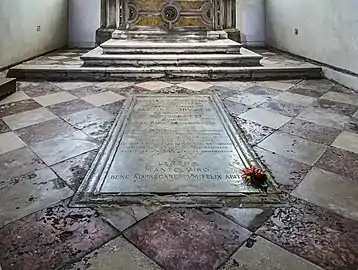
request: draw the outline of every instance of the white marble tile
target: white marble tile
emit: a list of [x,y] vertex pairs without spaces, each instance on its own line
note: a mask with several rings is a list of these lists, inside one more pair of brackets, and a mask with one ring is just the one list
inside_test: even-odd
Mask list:
[[0,227],[10,222],[47,207],[73,195],[73,191],[59,180],[55,173],[48,168],[45,168],[40,170],[32,172],[26,174],[7,181],[6,184],[0,184],[0,203],[1,207],[0,216]]
[[274,129],[278,129],[285,124],[291,120],[292,118],[265,110],[260,108],[254,108],[238,116],[240,117],[240,118],[254,122]]
[[173,86],[173,84],[168,83],[160,81],[147,81],[149,82],[145,82],[136,84],[136,86],[149,90],[154,91],[169,87]]
[[5,98],[1,100],[0,101],[0,105],[2,105],[11,103],[28,99],[30,99],[30,98],[26,93],[22,91],[18,91]]
[[343,131],[335,140],[332,144],[332,146],[343,149],[348,151],[353,152],[358,154],[358,134],[346,131]]
[[280,94],[277,96],[273,98],[280,101],[282,101],[292,103],[300,105],[310,105],[314,103],[317,99],[312,97],[307,96],[293,93],[288,92],[284,92]]
[[209,84],[204,82],[194,81],[189,81],[182,83],[178,85],[180,87],[195,91],[201,91],[208,88],[212,87],[213,86]]
[[284,156],[311,166],[315,164],[320,157],[322,156],[326,149],[326,146],[292,135],[287,134],[279,132],[274,133],[258,144],[259,147],[278,154]]
[[69,93],[64,91],[65,92],[60,92],[52,94],[41,96],[33,98],[34,100],[43,106],[49,106],[60,103],[70,101],[76,99],[77,99],[77,97]]
[[293,87],[295,85],[293,84],[287,83],[276,81],[264,81],[262,82],[258,82],[257,84],[263,87],[269,88],[282,91],[286,91]]
[[322,96],[321,95],[320,99],[324,99],[336,102],[344,103],[358,106],[358,95],[353,95],[341,93],[335,92],[329,91],[331,92],[328,92]]
[[305,111],[304,111],[297,116],[297,118],[308,121],[314,123],[323,125],[336,128],[339,129],[343,129],[346,124],[350,122],[350,118],[351,117],[338,114],[319,110],[310,109]]
[[32,145],[31,148],[48,166],[50,166],[60,162],[84,153],[98,148],[99,144],[93,139],[80,131],[75,131],[77,132],[71,133],[48,140],[37,143]]
[[257,95],[249,93],[244,92],[237,95],[235,95],[231,97],[226,98],[226,100],[233,101],[231,102],[241,103],[246,105],[255,107],[270,100],[271,100],[271,98],[266,96]]
[[127,97],[122,96],[110,91],[105,91],[107,92],[104,92],[87,96],[83,98],[82,99],[89,103],[90,103],[96,106],[100,106],[116,102],[117,101],[123,100]]
[[112,120],[115,116],[99,108],[93,108],[64,116],[63,119],[72,125],[79,129],[82,129],[93,125],[97,123],[101,123]]
[[268,241],[261,237],[257,237],[252,247],[244,244],[236,253],[234,253],[232,257],[220,270],[324,270],[323,268],[319,267],[304,259]]
[[36,109],[15,114],[9,116],[3,117],[4,122],[13,130],[19,129],[25,127],[40,123],[45,121],[57,118],[58,117],[45,108],[40,108]]
[[58,83],[53,83],[57,86],[63,89],[64,90],[72,90],[84,87],[88,87],[94,85],[94,83],[90,82],[60,82]]
[[325,208],[351,219],[358,220],[358,186],[353,179],[344,178],[337,174],[317,168],[313,168],[306,176],[304,179],[292,193],[293,197],[294,196]]
[[0,155],[17,149],[27,146],[26,145],[14,132],[9,132],[7,133],[0,134]]
[[94,251],[83,258],[80,262],[76,263],[67,269],[78,270],[110,270],[114,269],[123,270],[159,270],[163,268],[161,268],[129,242],[121,236],[120,236],[112,240],[100,248]]

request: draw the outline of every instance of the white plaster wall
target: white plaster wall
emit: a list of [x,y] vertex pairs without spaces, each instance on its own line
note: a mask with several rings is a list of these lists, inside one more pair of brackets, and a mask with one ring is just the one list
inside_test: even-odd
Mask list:
[[[67,42],[68,27],[67,22],[68,18],[67,14],[68,10],[67,0],[0,0],[0,68],[5,67],[55,49],[65,46]],[[41,30],[37,33],[37,26],[41,26]]]
[[237,7],[236,14],[237,27],[240,31],[242,45],[257,47],[265,46],[265,0],[237,0],[236,5]]
[[[266,0],[266,40],[268,45],[324,63],[328,64],[332,66],[358,73],[358,0]],[[293,31],[296,27],[299,31],[297,36]]]
[[69,0],[69,47],[75,47],[90,48],[95,46],[96,31],[100,26],[100,0]]

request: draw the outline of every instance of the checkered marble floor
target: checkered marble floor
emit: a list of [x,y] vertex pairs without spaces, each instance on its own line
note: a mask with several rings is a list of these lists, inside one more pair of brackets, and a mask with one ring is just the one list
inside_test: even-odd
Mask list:
[[[165,269],[172,270],[197,269],[254,270],[259,269],[358,270],[358,185],[356,177],[358,173],[358,94],[327,80],[298,81],[228,82],[163,82],[157,81],[139,82],[18,82],[18,92],[0,101],[0,262],[2,269],[115,269],[136,270]],[[205,209],[148,207],[133,205],[119,209],[109,208],[86,209],[68,208],[68,202],[82,180],[126,97],[134,93],[184,93],[188,94],[215,93],[219,95],[228,111],[273,175],[288,202],[287,206],[278,209],[264,208],[240,209],[236,208]],[[76,55],[65,55],[61,59],[57,58],[52,61],[77,61]]]

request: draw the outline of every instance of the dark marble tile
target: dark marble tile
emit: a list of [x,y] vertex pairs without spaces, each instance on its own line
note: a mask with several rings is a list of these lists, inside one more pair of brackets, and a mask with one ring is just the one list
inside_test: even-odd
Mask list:
[[358,133],[358,118],[351,118],[350,122],[347,124],[346,125],[344,129],[351,132],[356,133]]
[[320,99],[317,100],[317,101],[313,103],[313,106],[318,109],[320,109],[327,112],[340,114],[343,115],[351,116],[357,111],[358,107],[354,105],[337,102],[328,100]]
[[27,127],[16,130],[15,132],[23,141],[29,145],[45,140],[53,138],[64,134],[76,131],[77,130],[66,122],[59,118],[47,121]]
[[2,105],[0,105],[0,118],[3,117],[19,113],[36,109],[42,107],[40,104],[35,101],[31,99],[26,99],[28,100],[24,100],[6,104]]
[[356,270],[358,263],[358,222],[339,216],[319,207],[309,204],[297,199],[292,199],[292,205],[289,207],[276,209],[275,212],[271,217],[256,233],[286,249],[328,270]]
[[247,140],[250,145],[255,145],[260,142],[274,132],[275,130],[269,127],[263,126],[259,124],[246,120],[239,118],[234,118],[238,128],[242,130]]
[[93,86],[89,86],[73,89],[67,91],[74,95],[80,98],[90,95],[102,93],[108,91],[104,88],[100,88],[96,86],[92,85]]
[[291,117],[295,117],[296,116],[302,112],[308,107],[306,106],[293,103],[277,100],[273,100],[264,103],[258,106],[258,108],[260,108],[283,115]]
[[94,108],[93,104],[88,103],[83,100],[79,99],[78,99],[70,101],[61,103],[49,106],[46,108],[48,109],[58,116],[62,116],[89,109]]
[[249,106],[242,103],[239,103],[228,100],[224,100],[223,102],[230,115],[234,116],[238,116],[243,113],[249,110],[250,108]]
[[284,125],[281,129],[281,131],[287,133],[308,139],[315,142],[323,144],[330,145],[336,138],[341,132],[341,130],[330,127],[320,125],[310,122],[302,120],[296,118]]
[[1,118],[0,119],[0,134],[3,133],[5,133],[11,131],[11,130]]
[[35,155],[30,149],[26,147],[6,153],[7,154],[0,155],[0,179],[3,180],[23,175],[29,172],[34,171],[46,167],[42,160]]
[[251,231],[255,231],[272,215],[274,210],[270,208],[218,208],[213,210],[217,212],[236,223],[250,230]]
[[329,91],[329,89],[325,88],[320,88],[318,87],[313,89],[309,88],[299,87],[301,86],[297,86],[295,87],[290,89],[289,92],[293,93],[298,94],[304,95],[312,97],[317,98],[321,97],[322,95]]
[[100,108],[114,115],[118,115],[118,114],[122,108],[123,104],[124,104],[124,100],[121,100],[119,101],[105,105],[101,106]]
[[282,93],[281,91],[268,88],[266,88],[259,86],[256,85],[256,86],[251,87],[245,90],[246,93],[255,94],[253,95],[258,95],[266,97],[272,97],[276,96],[281,93]]
[[73,190],[77,190],[79,186],[82,182],[94,159],[98,151],[94,150],[94,151],[89,152],[75,157],[54,165],[51,167],[61,179],[63,179]]
[[24,86],[21,87],[21,90],[25,92],[28,96],[32,97],[36,97],[46,95],[64,91],[61,88],[53,84],[46,82],[39,82],[38,85],[31,85],[31,84]]
[[318,167],[331,172],[354,179],[356,179],[358,172],[358,154],[341,149],[333,147],[329,147],[316,164]]
[[96,248],[118,235],[118,232],[107,224],[92,210],[81,208],[74,209],[66,207],[68,200],[25,217],[7,225],[0,230],[0,245],[2,249],[0,256],[0,263],[4,269],[15,270],[21,269],[25,270],[40,269],[57,269],[63,267],[68,263],[79,259]]
[[288,191],[289,192],[293,190],[304,178],[310,169],[310,166],[293,160],[260,148],[256,146],[254,149],[260,159],[267,167],[271,172],[274,178],[275,182],[279,184],[280,188],[284,191]]
[[156,212],[125,231],[124,235],[141,250],[165,269],[170,270],[184,270],[194,269],[207,270],[215,269],[225,262],[234,251],[250,236],[250,232],[213,211],[202,212],[196,209],[182,208],[170,209],[166,208]]

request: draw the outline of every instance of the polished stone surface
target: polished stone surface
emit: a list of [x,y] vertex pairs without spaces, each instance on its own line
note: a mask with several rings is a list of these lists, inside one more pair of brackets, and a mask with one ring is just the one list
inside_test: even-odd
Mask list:
[[77,99],[77,97],[65,91],[61,92],[55,93],[54,94],[50,94],[38,97],[33,98],[34,100],[43,106],[49,106],[60,103],[70,101],[76,99]]
[[62,268],[71,261],[80,259],[86,254],[97,248],[119,234],[116,230],[111,227],[98,217],[94,211],[87,209],[71,209],[66,206],[67,200],[56,205],[49,207],[18,220],[0,229],[0,245],[2,248],[0,255],[1,266],[5,269],[13,270],[52,269]]
[[44,168],[44,169],[36,171],[5,181],[0,181],[0,203],[1,207],[0,216],[0,227],[10,222],[54,204],[73,195],[73,192],[59,180],[55,173],[48,168]]
[[298,115],[299,119],[308,121],[314,123],[324,125],[330,127],[341,129],[343,129],[345,125],[349,122],[349,117],[341,114],[327,112],[322,110],[311,109],[303,112]]
[[358,263],[358,223],[353,220],[344,218],[329,211],[297,199],[292,199],[292,206],[277,209],[274,214],[256,233],[262,236],[266,239],[282,247],[290,252],[294,253],[318,265],[327,270],[356,270]]
[[[225,192],[230,193],[234,192],[255,193],[256,189],[248,186],[244,183],[239,173],[245,168],[238,151],[242,151],[233,145],[229,123],[222,120],[224,116],[213,96],[135,96],[129,106],[128,120],[122,124],[123,136],[118,146],[112,150],[111,148],[106,149],[114,158],[107,164],[108,169],[105,173],[103,182],[99,182],[99,193],[166,193],[187,192],[194,193],[217,192]],[[114,136],[114,140],[120,133],[119,129]]]
[[278,129],[285,124],[291,120],[291,118],[286,116],[275,113],[258,108],[254,108],[254,109],[248,111],[240,115],[239,117],[243,119],[257,123],[261,125],[269,127],[274,129]]
[[273,213],[273,209],[269,208],[216,208],[218,209],[213,209],[232,221],[251,231],[256,231]]
[[295,136],[279,132],[276,132],[264,140],[258,145],[259,147],[279,154],[303,163],[309,165],[313,165],[322,155],[326,151],[326,146],[317,143]]
[[330,145],[337,137],[341,132],[340,130],[332,127],[329,127],[302,120],[296,118],[283,126],[280,130],[284,132],[289,134],[298,136],[321,144]]
[[12,129],[14,130],[22,128],[49,120],[56,118],[56,115],[55,115],[45,108],[39,108],[31,111],[27,111],[3,117],[4,122]]
[[206,213],[193,209],[182,209],[165,209],[159,211],[132,227],[124,233],[124,236],[165,269],[170,270],[210,270],[220,266],[250,235],[250,232],[229,220],[212,211]]
[[296,255],[291,253],[284,249],[268,241],[261,237],[256,237],[249,240],[247,244],[242,246],[231,258],[220,270],[259,270],[263,269],[268,270],[322,270],[324,269]]
[[112,103],[118,101],[126,99],[124,98],[126,97],[122,96],[110,91],[109,91],[101,93],[90,95],[83,98],[83,100],[91,104],[96,106],[100,106]]
[[279,184],[280,188],[281,189],[289,192],[295,188],[303,179],[307,173],[310,169],[310,166],[278,154],[263,149],[258,147],[253,148],[257,154],[262,161],[266,165],[268,169],[272,174],[276,183]]
[[318,167],[335,173],[344,176],[355,179],[358,174],[358,154],[352,152],[337,148],[333,147],[329,147],[316,164]]
[[356,180],[342,177],[334,173],[317,168],[313,168],[306,176],[305,178],[291,194],[294,196],[313,203],[349,218],[354,219],[358,221],[358,200],[357,196],[358,192],[358,185],[356,185]]
[[[13,133],[20,137],[24,144],[22,148],[0,154],[0,191],[2,195],[0,211],[7,209],[8,224],[0,230],[0,246],[6,255],[0,254],[1,269],[70,269],[76,266],[81,269],[88,267],[113,269],[112,265],[150,269],[150,265],[158,265],[147,256],[142,248],[116,238],[120,231],[130,231],[138,226],[145,228],[142,235],[152,230],[150,225],[140,225],[150,219],[150,223],[163,224],[174,235],[183,235],[177,238],[168,235],[165,242],[162,234],[147,241],[146,250],[157,250],[158,242],[164,242],[180,254],[190,253],[191,257],[187,268],[202,269],[195,265],[197,250],[202,254],[220,254],[226,257],[219,262],[229,269],[284,269],[303,266],[311,270],[307,260],[329,270],[357,270],[357,221],[354,216],[356,211],[356,177],[358,173],[358,154],[354,152],[358,130],[358,105],[343,103],[341,98],[356,96],[355,92],[327,80],[288,80],[265,82],[207,81],[190,83],[199,86],[206,84],[204,89],[195,91],[178,86],[186,81],[166,81],[167,85],[154,81],[150,90],[140,87],[140,82],[117,81],[109,82],[18,82],[18,94],[11,97],[6,104],[0,105],[0,134]],[[52,207],[53,216],[60,216],[67,211],[71,211],[67,218],[52,223],[47,218],[42,221],[51,226],[39,228],[32,220],[34,216],[47,211],[42,209],[72,194],[81,184],[97,153],[97,148],[83,153],[74,151],[64,156],[64,160],[49,167],[30,149],[34,145],[54,140],[57,144],[49,144],[48,156],[55,158],[68,151],[70,145],[92,141],[99,146],[106,137],[115,117],[123,109],[124,99],[97,107],[85,101],[86,97],[110,91],[127,98],[134,94],[217,94],[223,102],[234,126],[252,145],[267,171],[271,172],[283,199],[290,197],[290,201],[272,215],[274,205],[267,203],[270,195],[262,197],[258,204],[249,205],[253,208],[238,208],[244,206],[240,197],[228,200],[226,196],[207,203],[219,215],[219,219],[228,218],[234,226],[242,226],[253,232],[257,231],[270,242],[264,243],[253,236],[240,246],[234,241],[236,246],[228,251],[227,246],[233,238],[223,239],[218,246],[196,232],[201,230],[216,237],[222,230],[221,222],[203,222],[199,229],[192,230],[195,218],[188,217],[184,226],[181,217],[171,219],[170,225],[166,225],[167,213],[161,209],[163,197],[172,205],[178,202],[171,199],[182,197],[176,195],[158,194],[147,196],[138,196],[139,200],[132,201],[130,196],[119,202],[122,206],[110,207],[93,203],[96,214],[92,211],[89,219],[82,220],[82,214],[89,218],[88,210],[76,209],[67,210],[68,200],[62,202],[63,207]],[[279,133],[308,143],[300,149],[301,144],[291,140],[293,147],[280,140],[273,142],[275,149],[268,150],[256,146],[277,132],[267,126],[238,118],[241,114],[256,107],[293,119],[279,129]],[[33,110],[44,107],[33,99],[66,91],[78,98],[45,107],[58,117],[13,130],[2,118],[20,113],[31,114]],[[77,61],[83,52],[79,50],[69,50],[60,55],[67,57],[60,60],[54,60],[44,56],[34,61],[68,65]],[[312,168],[310,152],[316,149],[309,143],[319,143],[326,149]],[[65,135],[71,134],[77,128],[87,135],[85,140],[57,140]],[[84,228],[94,220],[107,230],[114,230],[115,234],[102,234],[100,229]],[[284,64],[288,61],[273,52],[263,60]],[[321,115],[302,120],[296,115],[316,110]],[[183,196],[185,206],[196,206],[195,202],[187,201],[192,196]],[[20,232],[16,229],[22,220],[29,224]],[[240,260],[229,258],[235,251],[243,254]],[[332,118],[338,126],[332,126],[328,120],[319,117]],[[179,259],[173,262],[184,266],[186,260]],[[345,94],[330,96],[321,97],[329,92]],[[209,269],[213,269],[215,264],[204,261]],[[76,117],[67,122],[68,116],[78,113]],[[12,244],[3,244],[3,239],[10,239]],[[280,99],[276,97],[283,93],[290,93]],[[252,200],[254,193],[244,197]],[[210,209],[203,209],[206,217]],[[74,240],[68,240],[71,232]],[[189,208],[184,211],[199,211]],[[187,242],[187,236],[194,240]],[[210,160],[217,161],[216,156]]]
[[97,250],[87,255],[79,262],[72,265],[65,269],[72,270],[112,270],[116,269],[125,270],[159,270],[163,268],[161,268],[142,253],[134,246],[122,237],[117,237],[117,238],[107,243],[103,246]]
[[332,144],[334,147],[349,151],[353,152],[357,154],[358,154],[358,135],[354,133],[346,131],[343,131],[334,141]]
[[4,133],[0,134],[0,155],[17,149],[25,147],[27,145],[13,132],[7,132],[9,133]]
[[98,148],[99,144],[97,142],[80,131],[75,132],[71,133],[37,143],[32,145],[31,148],[46,164],[50,166],[65,160],[84,153]]

